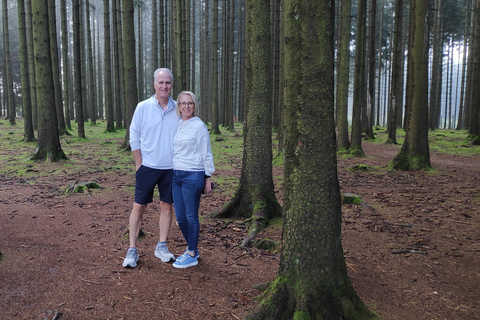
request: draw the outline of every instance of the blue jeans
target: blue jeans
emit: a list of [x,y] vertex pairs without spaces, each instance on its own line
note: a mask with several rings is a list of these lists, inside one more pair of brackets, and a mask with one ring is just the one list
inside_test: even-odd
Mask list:
[[198,213],[201,195],[205,184],[204,171],[188,171],[174,170],[172,189],[175,212],[177,221],[188,246],[188,251],[196,252],[198,245],[199,232],[200,228]]

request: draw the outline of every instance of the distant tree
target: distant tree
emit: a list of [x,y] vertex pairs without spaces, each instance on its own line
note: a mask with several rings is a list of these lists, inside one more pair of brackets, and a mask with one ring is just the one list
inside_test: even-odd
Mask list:
[[348,277],[343,253],[341,235],[341,204],[337,168],[334,114],[334,48],[333,40],[334,20],[334,8],[329,1],[285,0],[283,10],[285,37],[285,132],[284,193],[282,249],[278,274],[265,293],[257,309],[245,318],[249,320],[258,319],[333,319],[356,320],[373,318],[356,293]]
[[93,126],[96,124],[97,114],[97,107],[95,101],[96,101],[95,97],[96,87],[94,78],[95,74],[94,68],[92,36],[91,15],[91,3],[89,0],[85,0],[85,4],[86,10],[85,9],[86,23],[86,42],[87,52],[86,57],[88,68],[88,82],[87,80],[88,88],[88,101],[90,118],[90,122]]
[[8,5],[7,0],[2,0],[3,6],[2,14],[3,26],[4,55],[5,65],[5,69],[6,73],[3,80],[6,82],[6,92],[4,93],[6,97],[7,107],[7,116],[11,125],[15,125],[16,123],[15,119],[16,117],[15,103],[13,85],[13,81],[11,61],[10,48],[10,42],[8,22]]
[[110,38],[110,0],[103,0],[104,16],[104,71],[105,103],[106,117],[107,122],[106,127],[107,132],[115,132],[114,119],[114,111],[112,101],[112,68]]
[[129,128],[134,112],[136,105],[138,102],[138,93],[136,83],[137,83],[136,72],[136,59],[135,52],[136,48],[135,43],[134,12],[134,6],[132,1],[123,1],[122,9],[123,15],[123,36],[124,46],[123,44],[124,52],[124,65],[125,81],[124,85],[125,91],[126,121],[125,125],[126,131],[125,139],[122,148],[126,149],[130,149],[129,140]]
[[[479,90],[474,90],[473,95],[471,110],[469,132],[469,139],[471,139],[475,145],[480,145],[480,124],[479,126],[480,118],[480,94]],[[474,81],[474,87],[479,89],[480,83],[480,19],[480,13],[477,9],[476,18],[477,24],[475,34],[476,38],[475,43],[475,58]],[[478,0],[477,4],[477,8],[480,8],[480,0]]]
[[338,114],[337,121],[338,132],[337,149],[347,151],[350,146],[348,127],[348,93],[350,74],[349,76],[350,60],[350,50],[351,16],[351,0],[345,0],[341,2],[341,14],[339,24],[338,57],[339,56],[337,88],[336,100],[337,114]]
[[[223,105],[225,112],[225,118],[224,123],[229,131],[234,131],[234,116],[233,111],[234,107],[233,98],[233,77],[234,79],[233,66],[234,60],[233,56],[234,50],[234,28],[224,28],[225,32],[225,54],[222,54],[224,69],[223,80],[224,78]],[[226,0],[227,4],[225,7],[225,22],[227,26],[234,26],[234,10],[235,6],[232,4],[233,0]]]
[[[139,62],[137,65],[138,80],[137,85],[138,95],[140,95],[142,100],[144,99],[145,95],[145,84],[144,86],[145,81],[144,76],[145,72],[146,64],[141,62],[145,61],[146,55],[145,56],[144,33],[144,20],[143,16],[146,6],[143,1],[134,2],[134,8],[136,8],[137,14],[137,20],[138,24],[137,31],[138,37],[137,35],[138,42],[136,46],[135,46],[138,51],[138,55],[137,57]],[[125,108],[128,108],[127,104]]]
[[435,5],[432,16],[433,16],[433,42],[432,47],[433,51],[432,68],[432,76],[430,90],[429,113],[429,128],[433,130],[439,127],[441,104],[442,83],[443,73],[443,58],[444,39],[443,34],[444,22],[444,13],[443,11],[445,0],[434,0]]
[[271,46],[265,45],[271,42],[270,23],[270,13],[269,0],[251,0],[246,2],[246,107],[244,129],[244,149],[241,174],[238,188],[233,198],[214,216],[222,218],[238,216],[251,219],[249,233],[242,243],[242,246],[247,246],[256,235],[261,230],[268,224],[269,219],[281,216],[281,208],[275,196],[272,172],[272,134],[271,130],[272,102],[272,93],[271,72],[272,68],[271,51]]
[[72,0],[73,18],[73,37],[74,59],[74,66],[75,100],[75,114],[78,127],[78,138],[85,138],[84,117],[84,110],[82,95],[83,88],[82,83],[83,79],[82,75],[81,50],[80,34],[81,32],[80,11],[81,9],[80,0]]
[[213,0],[213,11],[212,40],[213,44],[211,52],[212,54],[212,90],[211,109],[212,123],[211,128],[213,134],[220,134],[219,121],[219,114],[218,81],[218,47],[219,49],[218,40],[218,0]]
[[[464,115],[463,120],[465,124],[465,128],[469,126],[471,118],[470,119],[473,91],[475,90],[473,78],[475,57],[475,50],[468,50],[467,69],[465,83]],[[477,0],[472,0],[472,4],[470,12],[470,16],[469,41],[469,48],[475,48],[476,44],[475,29],[477,13]]]
[[[158,5],[157,0],[152,0],[152,8],[151,13],[152,11],[151,20],[152,25],[151,30],[151,59],[153,67],[154,68],[147,69],[150,71],[155,70],[160,67],[159,58],[159,44],[158,37],[159,39],[158,30],[158,16],[159,14],[158,9]],[[153,72],[149,72],[149,74],[153,74]]]
[[[200,39],[200,96],[204,102],[211,101],[211,90],[212,86],[211,67],[211,59],[207,58],[212,56],[208,53],[212,51],[211,49],[210,24],[210,2],[206,1],[203,7],[203,12],[201,16],[201,26],[202,24]],[[212,109],[210,104],[210,108],[204,108],[202,111],[202,119],[207,122],[211,122],[211,113]]]
[[112,0],[112,23],[113,45],[113,69],[114,89],[113,98],[115,114],[116,127],[117,131],[123,128],[122,103],[123,100],[122,95],[122,76],[120,58],[121,28],[121,24],[119,21],[119,15],[117,15],[118,10],[117,8],[118,0]]
[[365,56],[366,50],[365,51],[366,38],[366,0],[358,0],[357,27],[356,43],[355,56],[355,63],[354,84],[353,103],[351,137],[351,143],[349,153],[356,156],[363,156],[364,152],[362,148],[362,123],[363,95],[365,87],[365,77],[364,73],[365,69]]
[[24,141],[29,142],[34,141],[35,139],[32,120],[32,111],[30,81],[28,59],[26,27],[25,10],[25,6],[24,1],[18,1],[17,4],[19,27],[20,61],[21,72],[22,94],[23,113],[24,123]]
[[159,20],[159,28],[158,32],[159,36],[159,63],[156,67],[155,69],[159,68],[160,67],[167,67],[166,58],[166,47],[167,47],[165,43],[165,9],[164,11],[165,4],[165,0],[159,0],[159,10],[158,14]]
[[428,31],[428,2],[421,0],[412,0],[410,7],[410,28],[408,64],[407,70],[408,74],[407,79],[406,131],[405,139],[401,149],[389,165],[395,169],[406,170],[412,169],[414,170],[427,169],[431,168],[430,160],[428,134],[428,96],[425,94],[428,90],[428,37],[426,36]]
[[72,129],[71,123],[70,106],[70,99],[71,99],[69,87],[70,87],[70,73],[69,50],[68,46],[69,40],[67,25],[67,15],[66,0],[60,0],[61,24],[61,29],[62,57],[63,79],[63,87],[64,109],[64,119],[66,128],[70,130]]
[[64,117],[63,106],[63,102],[61,80],[60,63],[59,59],[57,37],[56,17],[55,10],[55,1],[49,1],[48,8],[48,19],[50,38],[51,54],[52,62],[53,84],[53,88],[55,95],[55,103],[57,119],[57,122],[59,130],[59,134],[62,135],[68,134],[65,123]]
[[466,72],[467,58],[468,46],[469,40],[468,41],[469,30],[469,23],[471,15],[467,13],[469,13],[471,9],[471,0],[466,0],[466,7],[465,12],[466,12],[465,16],[463,40],[463,52],[462,65],[461,78],[460,83],[461,83],[459,103],[459,110],[458,119],[457,123],[456,130],[464,129],[465,127],[464,115],[465,103],[464,105]]
[[53,82],[52,61],[51,57],[49,28],[48,23],[44,23],[48,20],[48,0],[32,0],[33,24],[34,51],[37,80],[36,85],[38,89],[37,101],[38,105],[38,130],[37,147],[32,157],[33,160],[46,160],[53,162],[67,158],[60,145],[55,104],[55,94],[53,90]]
[[377,24],[376,18],[377,6],[377,0],[370,0],[371,6],[371,12],[369,16],[369,33],[368,37],[369,41],[368,52],[368,88],[366,105],[365,110],[365,117],[364,122],[366,138],[369,139],[375,139],[373,131],[373,127],[375,111],[376,106],[375,103],[375,59],[377,50],[376,45],[376,37],[375,37],[377,30],[376,28]]
[[396,136],[397,124],[398,109],[403,107],[401,105],[403,101],[403,90],[402,90],[404,81],[403,78],[404,58],[403,60],[404,51],[402,38],[403,30],[403,0],[395,0],[395,10],[394,33],[393,43],[392,74],[390,90],[391,93],[389,103],[388,122],[387,127],[388,135],[386,143],[391,144],[397,144]]
[[37,102],[36,87],[35,85],[36,81],[33,50],[33,46],[32,18],[31,0],[25,0],[26,14],[26,21],[27,43],[27,49],[28,53],[30,81],[31,95],[32,115],[32,119],[33,129],[36,130],[37,128]]

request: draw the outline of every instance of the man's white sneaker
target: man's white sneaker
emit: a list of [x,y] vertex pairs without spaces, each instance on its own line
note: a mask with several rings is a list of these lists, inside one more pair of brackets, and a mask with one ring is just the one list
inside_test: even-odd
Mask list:
[[162,262],[168,262],[175,259],[174,255],[171,253],[169,251],[166,245],[159,242],[158,241],[155,252],[155,256],[160,259],[161,259]]
[[139,256],[137,251],[136,248],[129,248],[127,252],[127,255],[123,262],[123,267],[129,267],[133,268],[137,266],[137,263],[139,259]]

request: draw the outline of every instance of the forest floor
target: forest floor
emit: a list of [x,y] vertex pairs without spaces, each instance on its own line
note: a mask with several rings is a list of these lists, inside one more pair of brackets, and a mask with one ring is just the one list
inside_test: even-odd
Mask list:
[[[18,133],[6,125],[0,125],[0,136],[11,136],[13,148],[3,145],[0,151],[0,250],[3,256],[0,262],[0,319],[241,319],[258,304],[261,285],[274,279],[280,258],[279,253],[252,248],[244,250],[238,246],[245,235],[245,226],[242,221],[202,219],[199,248],[201,256],[199,265],[186,269],[176,269],[169,263],[163,263],[153,255],[158,235],[158,200],[148,207],[144,220],[145,235],[139,242],[140,263],[136,269],[125,269],[121,265],[128,247],[127,230],[134,189],[133,161],[130,154],[121,156],[114,152],[105,153],[111,144],[119,145],[124,138],[120,135],[106,139],[101,145],[81,140],[82,148],[73,147],[78,141],[72,137],[62,137],[62,147],[71,160],[60,164],[25,161],[21,148],[34,149],[34,144],[19,144]],[[464,156],[431,152],[432,171],[393,172],[386,169],[388,163],[398,151],[399,146],[364,142],[363,147],[367,156],[362,158],[338,157],[338,174],[342,191],[361,195],[366,205],[343,205],[343,246],[348,272],[354,287],[364,303],[382,319],[480,319],[480,155]],[[230,199],[241,168],[241,155],[233,155],[229,165],[220,165],[212,178],[219,186],[213,193],[203,197],[200,210],[202,216],[218,209]],[[185,242],[174,221],[169,238],[169,248],[177,256],[185,251]],[[83,181],[96,181],[104,188],[68,195],[64,194],[68,186]],[[275,223],[258,237],[281,240],[281,224]],[[281,167],[276,167],[274,174],[278,198],[282,202]],[[121,163],[121,157],[129,158],[128,163]],[[230,142],[226,139],[222,142],[227,149]]]

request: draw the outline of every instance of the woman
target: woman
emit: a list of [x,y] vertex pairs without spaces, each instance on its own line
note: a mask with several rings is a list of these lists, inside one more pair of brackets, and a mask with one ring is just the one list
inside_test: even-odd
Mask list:
[[177,221],[187,244],[187,251],[172,264],[177,268],[187,268],[198,264],[199,253],[198,248],[198,242],[200,225],[198,215],[200,199],[202,192],[208,193],[212,191],[211,176],[214,171],[214,166],[208,130],[202,120],[196,116],[199,106],[195,95],[189,91],[182,91],[177,98],[177,112],[181,119],[174,140],[174,149],[173,164],[174,174],[172,186],[174,206]]

